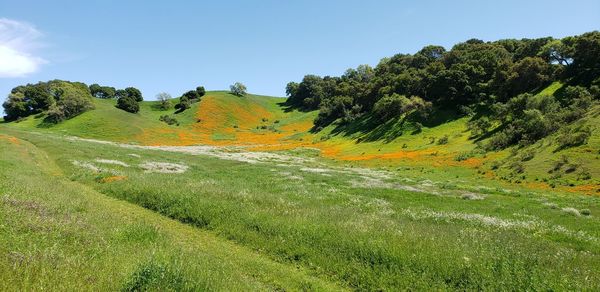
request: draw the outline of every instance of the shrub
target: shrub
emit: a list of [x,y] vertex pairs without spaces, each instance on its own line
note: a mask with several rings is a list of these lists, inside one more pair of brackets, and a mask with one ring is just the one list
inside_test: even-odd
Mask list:
[[457,161],[463,161],[468,159],[474,156],[473,155],[473,154],[469,152],[462,152],[455,156],[454,160]]
[[557,138],[557,143],[558,141],[559,146],[557,150],[561,150],[582,145],[586,144],[589,138],[592,134],[592,129],[588,126],[584,126],[586,127],[581,127],[573,131],[567,128],[561,131]]
[[437,144],[439,145],[443,145],[447,144],[449,140],[448,135],[444,135],[444,136],[438,139]]
[[516,173],[524,173],[525,169],[523,164],[520,162],[513,162],[510,166],[511,169]]
[[480,136],[486,134],[491,126],[491,124],[488,117],[483,117],[478,119],[469,121],[467,124],[467,126],[471,133],[474,137]]
[[586,169],[581,169],[578,174],[577,177],[578,180],[588,180],[592,178],[591,173]]
[[168,124],[169,125],[175,125],[179,126],[179,123],[175,118],[168,115],[163,115],[161,116],[160,116],[159,120],[164,122]]
[[580,212],[580,214],[585,216],[589,216],[591,215],[591,211],[588,209],[582,209],[578,212]]
[[528,161],[534,158],[535,156],[535,151],[532,149],[527,149],[521,153],[521,161],[526,162],[524,161]]

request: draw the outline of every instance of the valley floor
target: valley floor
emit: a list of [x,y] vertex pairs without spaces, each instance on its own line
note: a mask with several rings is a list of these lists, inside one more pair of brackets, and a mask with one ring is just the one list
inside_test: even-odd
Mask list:
[[306,149],[255,152],[240,146],[151,146],[81,138],[48,132],[23,131],[6,127],[0,136],[0,290],[58,289],[63,290],[145,290],[346,290],[449,289],[508,290],[600,290],[600,197],[535,189],[462,175],[459,168],[448,171],[415,166],[367,167],[322,158],[317,151]]

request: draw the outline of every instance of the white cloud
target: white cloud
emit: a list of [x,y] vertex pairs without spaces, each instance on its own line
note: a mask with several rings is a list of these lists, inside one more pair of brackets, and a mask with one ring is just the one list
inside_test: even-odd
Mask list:
[[41,45],[38,41],[42,34],[34,27],[28,23],[2,18],[0,18],[0,78],[22,77],[38,71],[41,65],[47,62],[43,58],[36,56],[32,53]]

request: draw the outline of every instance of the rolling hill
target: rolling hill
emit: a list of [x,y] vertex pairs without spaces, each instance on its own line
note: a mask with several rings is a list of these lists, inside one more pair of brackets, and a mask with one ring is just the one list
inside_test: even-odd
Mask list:
[[[514,147],[500,151],[482,151],[477,147],[487,140],[472,138],[467,126],[470,116],[462,116],[450,111],[439,111],[429,123],[418,127],[412,122],[402,119],[393,119],[385,123],[380,123],[371,116],[366,116],[348,125],[334,123],[317,132],[312,129],[316,112],[304,112],[289,108],[282,98],[254,95],[239,97],[224,91],[209,92],[199,103],[194,103],[190,109],[176,114],[158,109],[157,102],[142,101],[140,113],[132,114],[115,108],[115,100],[94,99],[95,109],[56,125],[48,126],[43,121],[43,115],[29,117],[17,123],[9,123],[2,126],[21,130],[47,132],[142,145],[183,146],[195,145],[240,146],[253,151],[289,151],[295,149],[317,149],[319,155],[338,163],[387,168],[407,167],[420,172],[427,171],[456,173],[469,178],[498,181],[503,184],[516,185],[539,190],[556,189],[562,191],[597,195],[600,191],[600,171],[599,162],[600,136],[598,130],[600,108],[596,104],[576,126],[590,126],[592,134],[587,144],[559,150],[558,133],[545,138],[527,147]],[[564,85],[556,82],[537,94],[552,95]],[[169,125],[159,120],[160,115],[170,114],[178,120],[178,125]],[[563,170],[553,171],[557,164],[564,164]]]

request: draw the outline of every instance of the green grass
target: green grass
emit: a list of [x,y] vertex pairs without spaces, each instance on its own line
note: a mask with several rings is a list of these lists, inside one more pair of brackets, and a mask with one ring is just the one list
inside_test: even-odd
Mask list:
[[[545,290],[597,290],[600,286],[599,213],[598,197],[536,193],[517,190],[511,191],[482,189],[484,200],[464,200],[461,179],[433,181],[440,195],[402,190],[402,186],[421,187],[430,182],[406,180],[401,170],[375,184],[389,187],[370,187],[368,179],[355,173],[341,172],[330,176],[303,170],[306,166],[339,169],[322,161],[304,161],[302,166],[284,165],[276,161],[254,164],[208,157],[154,150],[132,149],[81,141],[72,141],[54,136],[9,131],[13,134],[29,141],[56,162],[62,173],[80,187],[93,189],[97,197],[108,196],[135,204],[192,226],[233,245],[257,251],[261,255],[289,268],[300,267],[321,280],[353,289],[368,290],[422,289]],[[181,281],[167,260],[158,262],[146,261],[129,272],[127,280],[120,281],[134,286],[157,273],[165,276],[163,285],[180,285]],[[189,167],[187,172],[180,174],[146,173],[136,165],[149,161],[184,164]],[[146,228],[133,229],[116,237],[142,241],[159,238]],[[97,172],[73,165],[72,160],[94,164],[106,170]],[[575,216],[560,209],[569,207],[579,210],[590,209],[591,216]],[[118,160],[130,166],[108,165],[95,162],[97,158]],[[106,183],[102,179],[113,176],[115,171],[127,179]]]
[[275,289],[298,290],[310,287],[316,290],[341,289],[333,285],[308,275],[304,270],[280,264],[260,254],[219,237],[215,233],[203,231],[164,217],[138,206],[108,197],[90,187],[72,180],[72,173],[68,173],[54,162],[54,158],[43,150],[23,140],[8,141],[6,135],[0,139],[0,215],[0,291],[37,290],[141,290],[266,290]]
[[[280,98],[251,95],[242,98],[223,92],[208,92],[214,98],[211,111],[202,111],[205,100],[180,114],[156,109],[156,102],[143,102],[137,115],[114,108],[115,100],[95,100],[96,109],[52,127],[41,127],[42,116],[0,125],[0,280],[0,290],[54,289],[58,290],[342,290],[599,290],[600,282],[600,199],[597,195],[600,175],[600,134],[600,108],[596,103],[579,123],[593,129],[588,144],[558,150],[558,133],[529,146],[485,153],[479,150],[466,125],[470,119],[451,112],[437,112],[436,119],[416,131],[415,123],[397,119],[381,125],[366,116],[348,126],[331,125],[317,134],[289,129],[310,122],[317,112],[287,112]],[[259,144],[271,134],[288,129],[284,141],[305,141],[307,148],[278,151],[285,159],[235,148],[215,148],[200,155],[71,139],[72,136],[144,145],[144,134],[157,135],[165,144],[176,143],[181,135],[208,130],[211,141],[236,146],[236,132],[256,134],[252,139]],[[144,164],[160,162],[187,166],[184,173],[156,173],[144,171]],[[170,126],[158,120],[161,115],[174,114],[181,126]],[[563,86],[556,82],[538,94],[557,94]],[[319,149],[339,151],[331,159],[322,157]],[[568,160],[556,171],[550,171],[564,155]],[[218,120],[212,128],[197,128]],[[438,142],[441,137],[449,137],[446,145]],[[367,155],[374,159],[352,161]],[[577,186],[588,187],[571,194]],[[254,108],[250,115],[242,109]]]

